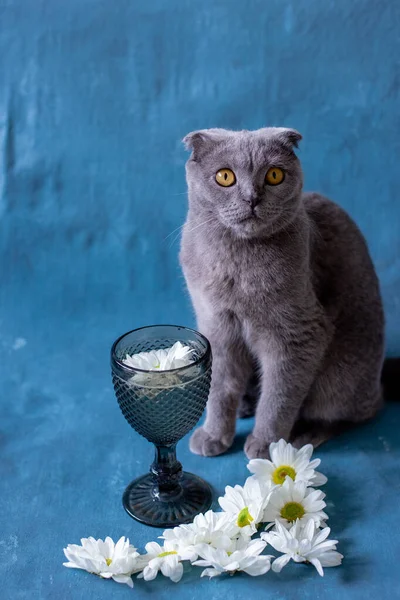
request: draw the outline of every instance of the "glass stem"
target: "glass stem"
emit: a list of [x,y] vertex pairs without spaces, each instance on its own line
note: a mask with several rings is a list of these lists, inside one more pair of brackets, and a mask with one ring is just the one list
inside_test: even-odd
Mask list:
[[177,495],[181,492],[180,480],[182,476],[182,466],[176,457],[176,444],[169,446],[155,446],[155,459],[151,466],[150,470],[154,478],[155,488],[154,492],[156,496],[167,499]]

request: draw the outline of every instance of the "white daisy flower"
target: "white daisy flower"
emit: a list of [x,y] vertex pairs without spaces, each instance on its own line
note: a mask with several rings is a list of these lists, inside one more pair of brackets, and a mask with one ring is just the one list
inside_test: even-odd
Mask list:
[[175,583],[179,582],[183,573],[182,557],[178,553],[174,544],[167,541],[161,546],[155,542],[150,542],[146,544],[145,549],[147,554],[142,557],[147,563],[143,570],[138,576],[138,578],[144,578],[146,582],[155,579],[159,571],[166,577],[170,578]]
[[250,472],[255,474],[259,479],[279,485],[283,483],[288,476],[295,482],[301,481],[306,482],[310,486],[317,487],[326,483],[327,479],[324,475],[314,470],[320,465],[320,459],[310,460],[313,452],[313,446],[310,444],[303,446],[299,451],[290,444],[281,439],[279,442],[270,444],[269,449],[271,460],[261,459],[252,459],[247,466]]
[[323,510],[327,504],[324,501],[325,494],[319,490],[308,488],[306,482],[295,482],[288,476],[284,483],[280,486],[274,489],[264,512],[263,518],[264,522],[273,522],[277,519],[284,527],[288,528],[298,519],[301,525],[305,524],[309,520],[313,520],[318,528],[329,516]]
[[226,486],[224,496],[219,498],[218,501],[223,511],[230,515],[241,536],[250,537],[257,531],[257,525],[263,521],[263,514],[272,490],[268,487],[263,486],[262,483],[253,477],[249,477],[243,486],[235,485],[234,487]]
[[271,556],[264,555],[260,556],[266,545],[265,541],[258,539],[250,541],[240,537],[236,542],[232,550],[227,552],[226,550],[214,548],[206,544],[202,544],[198,546],[198,553],[203,558],[192,563],[197,566],[206,567],[201,573],[201,577],[207,576],[211,578],[226,573],[234,574],[237,571],[242,571],[252,576],[262,575],[269,571],[271,565],[270,562]]
[[[184,345],[178,341],[171,347],[167,349],[161,349],[148,352],[143,352],[131,355],[126,355],[122,362],[128,366],[134,368],[139,369],[144,372],[138,371],[126,382],[128,386],[134,387],[136,394],[155,399],[163,389],[176,386],[184,386],[185,382],[184,377],[181,371],[170,371],[184,367],[194,362],[194,349]],[[161,372],[157,378],[154,378],[153,372]]]
[[319,530],[315,527],[315,523],[311,518],[303,528],[298,521],[288,530],[281,525],[277,520],[275,524],[276,530],[266,533],[261,533],[261,538],[269,544],[275,549],[283,554],[272,563],[272,570],[279,573],[282,569],[291,559],[296,562],[307,562],[312,564],[316,569],[320,576],[324,576],[323,567],[332,567],[340,565],[344,556],[336,551],[337,540],[327,540],[330,533],[330,528],[326,528]]
[[127,354],[125,358],[122,362],[130,367],[146,371],[160,371],[176,369],[189,365],[193,360],[192,356],[194,349],[188,346],[184,346],[181,342],[177,341],[173,346],[167,349],[161,349],[138,353],[131,355]]
[[211,510],[203,514],[197,515],[192,523],[181,525],[172,529],[165,530],[161,538],[167,541],[174,546],[183,560],[188,560],[193,561],[198,558],[197,544],[208,544],[214,547],[229,551],[232,545],[232,538],[237,532],[237,528],[228,514],[224,513],[216,513]]
[[92,537],[81,539],[81,545],[70,544],[64,549],[64,553],[69,562],[63,563],[65,567],[82,569],[106,579],[112,578],[115,582],[127,584],[129,587],[133,587],[133,583],[131,574],[140,570],[139,561],[139,555],[135,548],[129,543],[129,539],[121,537],[116,544],[110,537],[106,537],[105,541],[100,539],[96,540]]

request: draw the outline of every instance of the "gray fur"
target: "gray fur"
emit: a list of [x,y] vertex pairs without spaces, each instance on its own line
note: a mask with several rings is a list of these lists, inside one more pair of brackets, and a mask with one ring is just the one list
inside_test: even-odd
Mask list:
[[[381,406],[380,376],[384,349],[384,320],[378,281],[362,234],[342,208],[318,194],[303,194],[301,165],[293,150],[302,136],[295,131],[281,128],[266,128],[255,131],[235,132],[219,129],[190,133],[183,141],[192,152],[186,168],[189,193],[189,210],[183,233],[180,258],[200,330],[210,339],[213,352],[213,375],[205,425],[194,432],[190,445],[193,452],[208,456],[220,454],[230,447],[234,439],[237,411],[246,416],[257,404],[255,426],[244,445],[248,458],[267,457],[270,442],[283,438],[299,445],[311,441],[315,446],[335,434],[340,423],[358,423],[371,418]],[[215,175],[220,168],[231,168],[236,174],[236,184],[226,188],[216,184]],[[281,167],[285,173],[285,180],[278,186],[265,185],[265,174],[270,166]],[[256,378],[260,384],[256,398],[254,392]]]

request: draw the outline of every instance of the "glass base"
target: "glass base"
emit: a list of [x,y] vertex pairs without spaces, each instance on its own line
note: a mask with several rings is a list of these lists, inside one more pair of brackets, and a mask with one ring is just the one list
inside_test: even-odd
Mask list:
[[212,500],[212,493],[209,484],[202,479],[191,473],[183,472],[177,487],[172,491],[161,493],[155,483],[154,477],[151,473],[134,480],[126,489],[123,495],[123,505],[127,513],[135,519],[145,524],[155,527],[168,528],[191,522],[197,514],[205,512],[210,508]]

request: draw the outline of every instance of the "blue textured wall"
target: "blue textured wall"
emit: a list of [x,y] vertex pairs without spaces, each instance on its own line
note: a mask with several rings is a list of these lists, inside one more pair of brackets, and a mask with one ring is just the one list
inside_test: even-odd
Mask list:
[[[136,469],[142,472],[149,460],[147,443],[140,446],[119,415],[111,390],[108,368],[109,345],[117,335],[136,326],[157,322],[194,323],[177,260],[178,244],[174,230],[182,224],[186,209],[184,171],[185,153],[179,141],[187,131],[204,127],[255,128],[269,124],[295,126],[304,136],[300,153],[304,166],[307,188],[320,190],[342,204],[352,214],[367,237],[381,279],[387,314],[388,350],[392,355],[400,352],[400,168],[400,36],[400,3],[395,0],[154,0],[143,2],[131,0],[0,0],[0,395],[3,408],[2,507],[1,568],[5,569],[10,598],[46,598],[59,597],[106,598],[111,588],[89,587],[77,592],[79,577],[60,568],[62,546],[84,535],[123,535],[135,527],[120,510],[120,493]],[[185,454],[189,465],[220,487],[237,482],[237,465],[220,458],[211,463]],[[149,538],[149,532],[137,527],[138,544]],[[350,476],[357,479],[357,465],[368,471],[368,460],[360,460]],[[382,566],[379,591],[391,578]],[[311,582],[303,598],[318,593]],[[23,566],[25,582],[22,586],[17,566]],[[368,537],[361,542],[365,549],[374,545]],[[290,597],[290,585],[281,597]]]
[[47,329],[50,321],[94,321],[112,317],[116,332],[144,322],[192,320],[176,259],[178,243],[166,237],[182,223],[186,211],[184,168],[185,154],[179,139],[191,129],[216,125],[234,128],[256,128],[270,123],[297,127],[304,135],[301,152],[308,188],[325,192],[351,212],[367,237],[381,278],[386,303],[389,350],[400,350],[400,247],[399,243],[400,131],[399,86],[400,76],[399,3],[370,1],[268,0],[195,2],[190,0],[140,2],[8,0],[2,1],[0,51],[2,59],[0,97],[1,133],[0,192],[2,279],[0,298],[4,316],[18,303],[18,320],[5,319],[6,335],[21,335],[35,323]]

